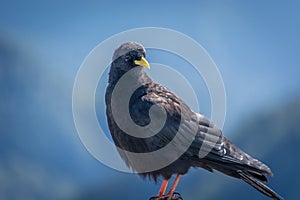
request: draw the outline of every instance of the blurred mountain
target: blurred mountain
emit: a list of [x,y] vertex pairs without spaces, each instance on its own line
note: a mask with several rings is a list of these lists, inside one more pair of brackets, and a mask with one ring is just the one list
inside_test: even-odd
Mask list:
[[[233,140],[244,150],[255,157],[260,159],[268,165],[270,166],[275,176],[270,178],[269,186],[276,191],[286,199],[300,199],[299,187],[300,181],[300,175],[297,170],[300,168],[300,161],[297,154],[300,152],[300,135],[298,127],[300,116],[300,98],[296,98],[291,100],[284,105],[280,105],[269,112],[261,113],[247,120],[242,121],[241,126],[237,131],[237,137]],[[214,191],[208,199],[243,199],[247,200],[254,199],[268,199],[250,187],[245,183],[230,178],[230,180],[224,180],[224,177],[218,176],[204,188],[210,188]],[[200,197],[205,192],[202,189],[195,193],[192,199],[198,199],[195,197]],[[200,187],[205,184],[204,180],[198,183]]]
[[86,182],[91,183],[95,179],[99,180],[100,173],[99,168],[100,164],[91,157],[81,144],[76,132],[72,118],[71,102],[72,84],[66,84],[66,78],[58,71],[54,70],[45,63],[41,62],[37,55],[31,53],[30,46],[23,45],[18,42],[10,40],[4,37],[0,37],[0,153],[0,199],[64,199],[72,197]]
[[[236,144],[251,155],[261,160],[271,167],[275,177],[270,177],[269,186],[275,190],[286,199],[299,199],[300,195],[298,190],[300,175],[296,170],[300,167],[300,161],[296,153],[300,153],[300,135],[297,127],[298,127],[300,116],[300,97],[288,102],[284,105],[279,105],[268,111],[260,112],[249,118],[241,121],[239,126],[236,130],[236,137],[231,139]],[[190,200],[203,199],[207,200],[220,199],[233,199],[258,200],[269,199],[244,182],[227,176],[217,172],[212,173],[199,169],[191,169],[189,173],[183,177],[178,189],[185,200]],[[149,182],[145,184],[140,182],[140,178],[135,175],[125,175],[120,173],[117,179],[102,187],[91,187],[88,189],[76,199],[87,199],[91,200],[98,199],[148,199],[151,195],[155,195],[159,186]],[[144,187],[148,187],[147,191]]]
[[61,146],[56,142],[58,138],[64,139],[58,132],[60,132],[59,123],[48,111],[49,107],[49,100],[44,98],[53,91],[50,86],[43,92],[42,88],[46,83],[42,73],[42,69],[36,61],[34,56],[24,49],[17,42],[8,40],[5,38],[0,38],[0,89],[1,93],[0,104],[0,130],[1,134],[0,147],[0,199],[50,199],[67,197],[74,189],[74,185],[59,173],[56,173],[58,164],[60,155],[59,150]]

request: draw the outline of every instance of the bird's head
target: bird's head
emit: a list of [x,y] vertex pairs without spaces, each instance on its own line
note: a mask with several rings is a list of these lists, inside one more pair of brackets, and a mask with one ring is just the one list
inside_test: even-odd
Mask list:
[[150,69],[150,66],[148,62],[145,58],[146,57],[146,53],[145,49],[141,44],[134,42],[126,42],[119,46],[115,51],[113,55],[113,60],[112,60],[114,65],[122,70],[127,71],[135,67],[145,67],[149,69]]

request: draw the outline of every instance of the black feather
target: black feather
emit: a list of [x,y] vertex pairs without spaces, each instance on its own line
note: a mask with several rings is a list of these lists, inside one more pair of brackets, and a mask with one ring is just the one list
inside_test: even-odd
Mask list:
[[[145,56],[145,51],[143,47],[136,43],[125,43],[118,48],[113,55],[115,59],[112,63],[109,75],[109,84],[106,91],[106,111],[108,123],[111,134],[116,146],[131,152],[142,153],[155,151],[169,144],[178,132],[179,126],[183,127],[181,141],[173,148],[171,153],[181,152],[181,144],[184,144],[186,139],[193,137],[192,143],[183,154],[180,155],[176,161],[161,169],[139,174],[144,177],[150,177],[156,180],[160,176],[169,179],[174,174],[185,174],[190,167],[200,167],[210,171],[217,170],[233,177],[241,179],[248,183],[259,191],[268,196],[275,199],[282,199],[278,194],[259,181],[267,182],[267,175],[272,175],[270,168],[258,160],[251,157],[236,146],[229,140],[223,136],[221,130],[217,127],[208,119],[204,116],[191,110],[180,98],[166,88],[151,80],[145,72],[141,68],[129,63],[125,60],[126,56],[123,52],[134,51]],[[139,138],[128,135],[119,128],[112,115],[111,99],[114,88],[119,79],[127,72],[134,68],[138,69],[136,74],[132,78],[141,85],[134,93],[131,98],[129,104],[129,110],[131,118],[137,125],[144,126],[150,123],[149,112],[151,106],[155,105],[166,111],[167,118],[163,128],[154,136],[147,138]],[[138,172],[138,167],[126,153],[120,151],[120,155],[127,165]],[[121,104],[116,106],[116,110]],[[197,130],[195,135],[193,130]],[[147,165],[146,162],[141,164]]]
[[268,187],[246,172],[240,171],[236,172],[239,174],[240,178],[252,186],[259,191],[268,196],[274,199],[275,200],[283,200],[283,198],[274,191]]

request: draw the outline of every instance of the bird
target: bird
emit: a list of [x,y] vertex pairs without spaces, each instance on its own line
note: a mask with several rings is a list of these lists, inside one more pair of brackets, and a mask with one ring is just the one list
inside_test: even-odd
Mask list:
[[[153,179],[156,183],[159,178],[163,179],[161,186],[157,195],[154,199],[160,200],[167,199],[175,199],[176,194],[175,190],[182,176],[187,173],[190,168],[202,168],[211,172],[216,170],[234,178],[241,179],[268,197],[277,200],[284,199],[264,183],[268,182],[268,176],[273,176],[272,172],[268,166],[244,152],[223,135],[222,130],[215,125],[212,121],[200,113],[194,111],[178,96],[162,85],[154,81],[147,75],[146,70],[150,69],[150,65],[146,58],[146,51],[142,44],[135,42],[125,42],[116,48],[113,54],[105,96],[106,110],[107,121],[110,133],[121,157],[129,168],[137,172],[143,178],[148,178]],[[179,133],[181,135],[174,145],[166,151],[156,160],[147,161],[142,157],[147,153],[156,152],[173,142],[173,140]],[[149,135],[145,135],[143,130],[153,131],[155,126],[149,127],[149,123],[160,122],[164,119],[164,123],[157,134]],[[133,122],[137,128],[130,129],[137,135],[129,134],[124,126]],[[155,166],[166,160],[166,164],[159,168],[143,170],[152,164]],[[128,116],[122,114],[119,118],[115,116],[118,111],[124,108],[128,109]],[[128,87],[133,87],[129,100],[124,100],[126,93]],[[166,192],[170,180],[173,175],[176,176],[170,190]],[[142,154],[137,160],[133,155]],[[121,94],[115,94],[117,89]],[[151,109],[155,107],[158,109]]]

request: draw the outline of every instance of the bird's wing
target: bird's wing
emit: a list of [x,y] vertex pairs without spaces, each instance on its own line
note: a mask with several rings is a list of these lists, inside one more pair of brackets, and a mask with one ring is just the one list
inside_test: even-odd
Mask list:
[[[222,134],[220,129],[206,118],[202,115],[200,115],[199,127],[200,131],[191,149],[199,147],[201,144],[200,157],[202,152],[207,150],[201,146],[208,146],[210,151],[203,157],[203,161],[214,165],[216,169],[228,168],[224,170],[234,170],[232,171],[241,170],[246,170],[254,176],[260,180],[267,181],[266,177],[260,174],[265,174],[272,175],[270,168],[258,160],[254,158],[247,154],[235,145]],[[215,142],[215,145],[211,144],[210,138],[213,138],[213,142]]]
[[[142,100],[146,103],[153,105],[157,105],[163,108],[166,112],[168,117],[164,127],[160,134],[157,134],[157,137],[153,137],[153,145],[159,144],[159,148],[168,143],[179,133],[178,126],[185,127],[180,131],[184,130],[183,137],[181,137],[182,143],[186,144],[184,140],[194,137],[194,141],[193,142],[183,156],[183,158],[191,159],[196,161],[205,162],[218,170],[224,166],[239,168],[246,168],[254,173],[258,172],[272,175],[271,170],[265,165],[259,161],[253,158],[241,150],[225,137],[222,135],[222,131],[206,117],[198,113],[193,112],[180,98],[159,84],[152,86],[153,89],[146,94],[142,96]],[[259,178],[265,180],[264,176]],[[196,134],[193,133],[196,129]],[[196,124],[197,129],[194,128]]]
[[[132,102],[132,112],[138,112],[140,113],[133,113],[130,115],[134,118],[134,116],[140,116],[141,112],[149,112],[149,107],[156,105],[164,111],[166,115],[166,119],[163,128],[153,137],[147,142],[152,146],[148,149],[155,150],[163,147],[171,142],[176,136],[176,147],[172,150],[176,151],[181,152],[182,148],[187,148],[182,144],[187,144],[186,140],[193,142],[197,132],[198,126],[196,120],[196,116],[192,110],[178,97],[167,89],[159,84],[151,83],[152,85],[148,87],[150,89],[139,98],[134,98],[140,100],[140,102]],[[135,120],[138,124],[145,124],[146,121],[151,123],[151,120],[147,119],[147,117],[140,117]],[[154,119],[161,114],[161,110],[156,113],[152,113],[152,116]]]

